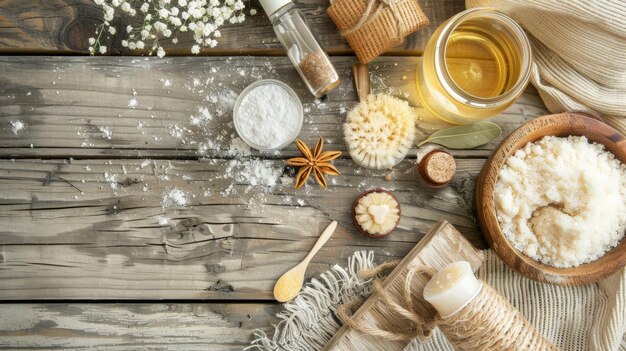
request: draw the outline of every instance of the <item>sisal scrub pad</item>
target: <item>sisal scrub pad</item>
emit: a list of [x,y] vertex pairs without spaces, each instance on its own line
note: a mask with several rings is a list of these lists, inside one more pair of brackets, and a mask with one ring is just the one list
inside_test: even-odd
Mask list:
[[369,95],[369,96],[350,111],[344,124],[344,133],[350,154],[354,161],[364,167],[378,170],[391,168],[404,159],[412,145],[415,137],[415,126],[416,114],[406,101],[384,94]]

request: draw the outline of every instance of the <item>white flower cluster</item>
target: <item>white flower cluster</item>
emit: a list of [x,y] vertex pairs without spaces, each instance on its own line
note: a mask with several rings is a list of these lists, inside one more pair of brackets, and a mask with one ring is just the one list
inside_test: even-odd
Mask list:
[[[159,57],[165,56],[165,52],[158,39],[170,38],[173,44],[178,43],[178,38],[172,35],[181,32],[192,32],[195,43],[190,50],[194,54],[198,54],[202,47],[214,47],[218,44],[217,39],[221,36],[219,29],[225,23],[240,23],[245,20],[244,9],[246,0],[205,0],[94,0],[95,4],[103,8],[104,14],[104,22],[97,28],[95,37],[89,39],[89,50],[91,54],[98,53],[105,54],[108,48],[100,42],[104,34],[108,39],[118,31],[111,23],[115,17],[116,11],[121,11],[133,17],[139,14],[144,17],[142,26],[138,27],[127,25],[125,29],[126,37],[122,42],[122,46],[131,49],[149,49],[150,54],[156,53]],[[254,15],[257,11],[252,9],[249,14]]]

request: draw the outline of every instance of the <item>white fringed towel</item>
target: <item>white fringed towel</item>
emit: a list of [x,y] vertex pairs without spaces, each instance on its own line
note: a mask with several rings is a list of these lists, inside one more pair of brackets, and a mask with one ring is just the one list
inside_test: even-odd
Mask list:
[[519,23],[529,35],[533,50],[533,64],[531,76],[531,82],[537,89],[547,108],[554,113],[569,111],[585,111],[594,114],[626,135],[626,0],[466,0],[466,7],[488,6],[507,14]]
[[[506,298],[544,335],[551,340],[564,351],[626,351],[626,340],[622,340],[625,331],[623,322],[626,311],[624,297],[626,289],[626,271],[622,271],[598,284],[574,287],[567,287],[544,284],[524,278],[504,264],[488,249],[485,253],[485,261],[477,273],[478,277],[485,281]],[[260,332],[256,332],[252,346],[247,350],[274,351],[320,351],[340,327],[335,312],[339,304],[365,297],[370,292],[369,284],[356,276],[358,270],[373,267],[373,253],[357,252],[350,260],[348,269],[336,266],[308,284],[300,295],[292,302],[285,304],[285,310],[277,315],[280,321],[272,338]],[[431,341],[422,344],[415,340],[406,347],[405,351],[455,351],[437,328]]]

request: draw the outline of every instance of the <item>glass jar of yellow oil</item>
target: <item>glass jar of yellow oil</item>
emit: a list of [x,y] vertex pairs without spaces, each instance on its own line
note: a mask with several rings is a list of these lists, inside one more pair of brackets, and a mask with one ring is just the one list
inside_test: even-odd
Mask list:
[[521,27],[509,17],[490,8],[474,8],[460,13],[443,23],[435,32],[428,42],[417,69],[417,88],[423,113],[430,114],[450,123],[461,124],[469,123],[495,116],[513,104],[526,87],[530,76],[531,56],[530,42]]

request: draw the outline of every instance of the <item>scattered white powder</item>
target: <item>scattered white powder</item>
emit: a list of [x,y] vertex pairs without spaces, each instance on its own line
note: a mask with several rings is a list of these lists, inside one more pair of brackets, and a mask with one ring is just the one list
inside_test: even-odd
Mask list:
[[206,107],[199,107],[198,109],[198,113],[199,114],[190,116],[190,121],[192,125],[203,125],[207,123],[213,119],[213,117],[209,111]]
[[294,178],[288,175],[285,175],[280,178],[280,183],[283,185],[288,186],[293,184],[294,180]]
[[179,126],[176,124],[169,126],[169,134],[174,138],[179,139],[185,143],[184,136],[184,129]]
[[10,122],[12,131],[14,135],[16,135],[22,130],[25,128],[25,124],[21,121],[17,120],[19,121],[12,121]]
[[98,128],[102,134],[103,137],[110,140],[111,139],[112,139],[113,132],[111,131],[109,127],[105,127],[102,126],[98,127]]
[[626,228],[626,167],[600,144],[588,142],[587,138],[571,136],[567,138],[548,136],[537,142],[527,144],[508,159],[501,171],[496,186],[495,201],[498,219],[505,235],[515,248],[534,259],[555,267],[572,267],[595,260],[617,245],[624,236]]
[[251,154],[251,150],[249,145],[244,142],[241,138],[237,137],[236,137],[232,139],[230,146],[227,152],[229,156],[250,156]]
[[104,178],[106,182],[108,182],[112,190],[113,189],[118,189],[117,176],[116,174],[111,174],[107,172],[104,173]]
[[169,218],[162,216],[157,216],[158,224],[162,226],[166,226],[170,224],[170,222]]
[[142,169],[148,166],[152,161],[148,159],[141,161],[140,168]]
[[[229,161],[225,170],[223,177],[226,179],[233,179],[236,183],[249,184],[249,186],[263,186],[273,188],[277,183],[283,172],[283,168],[272,161],[266,160],[253,159],[244,161],[234,160]],[[231,185],[227,191],[221,193],[228,195],[232,192],[234,188]]]
[[295,137],[300,127],[298,101],[283,87],[277,84],[268,83],[253,88],[243,97],[238,108],[237,123],[238,130],[241,134],[242,139],[249,141],[262,149],[274,149],[280,147]]
[[138,102],[136,98],[133,98],[128,101],[128,108],[134,109],[138,106]]
[[181,206],[186,206],[188,202],[187,198],[187,194],[178,188],[174,188],[173,190],[167,191],[163,194],[161,204],[163,208],[168,207],[176,205]]

